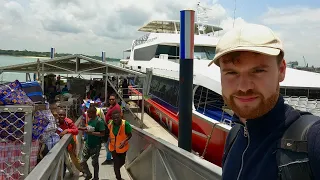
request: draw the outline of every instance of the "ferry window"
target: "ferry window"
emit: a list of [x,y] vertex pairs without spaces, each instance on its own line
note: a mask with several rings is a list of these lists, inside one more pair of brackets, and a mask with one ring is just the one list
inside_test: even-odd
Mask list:
[[159,44],[155,55],[155,57],[157,57],[158,58],[160,54],[167,54],[169,55],[169,59],[173,59],[171,58],[175,59],[179,58],[179,48],[176,46],[160,45]]
[[[215,47],[197,46],[195,46],[194,49],[194,59],[208,60],[212,60],[214,58],[215,54]],[[169,55],[169,59],[178,59],[179,57],[179,47],[175,46],[165,45],[158,45],[155,57],[158,58],[160,54],[167,54]]]
[[194,105],[197,111],[198,110],[210,109],[212,110],[217,109],[221,109],[224,104],[224,102],[221,96],[213,91],[204,87],[200,86],[199,86],[196,91],[194,97]]
[[177,107],[178,107],[179,86],[179,81],[174,80],[157,76],[152,76],[152,78],[150,88],[150,94],[154,95],[159,101],[160,99],[160,103],[164,101],[165,102],[176,108]]
[[309,99],[320,99],[320,90],[318,89],[310,89],[309,92]]
[[286,96],[307,96],[308,98],[308,89],[298,89],[286,88]]
[[134,80],[136,81],[134,82],[137,87],[142,88],[143,86],[144,78],[140,77],[138,77]]
[[158,45],[151,45],[153,46],[149,46],[137,49],[134,50],[134,59],[137,60],[144,61],[148,61],[152,59],[153,58],[154,58],[157,48]]
[[285,88],[280,88],[280,94],[283,96],[287,95],[285,93],[285,91],[286,93]]
[[199,86],[196,91],[194,97],[194,104],[196,111],[216,120],[220,121],[222,119],[228,119],[229,121],[233,118],[232,117],[231,115],[227,113],[223,113],[222,108],[224,105],[223,97],[213,91],[204,87],[200,86]]
[[194,49],[194,59],[211,60],[214,58],[215,54],[215,47],[211,47],[199,46],[195,46]]

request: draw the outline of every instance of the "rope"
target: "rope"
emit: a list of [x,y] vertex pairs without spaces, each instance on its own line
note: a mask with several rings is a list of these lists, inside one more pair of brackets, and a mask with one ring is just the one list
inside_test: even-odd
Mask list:
[[224,114],[224,109],[219,123],[217,123],[213,124],[210,134],[207,138],[206,144],[203,152],[201,158],[205,158],[204,157],[207,151],[208,146],[212,136],[214,130],[217,124],[224,124],[220,122],[223,120]]

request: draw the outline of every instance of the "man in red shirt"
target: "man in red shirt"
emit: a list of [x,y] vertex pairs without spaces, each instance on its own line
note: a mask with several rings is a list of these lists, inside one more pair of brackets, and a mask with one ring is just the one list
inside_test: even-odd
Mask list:
[[105,116],[105,120],[108,125],[110,119],[112,119],[112,112],[115,110],[117,110],[121,112],[121,117],[122,115],[122,113],[120,105],[117,103],[116,96],[115,94],[111,94],[109,98],[110,107],[109,105],[108,110]]
[[72,120],[66,117],[66,113],[65,110],[61,109],[58,112],[59,126],[63,131],[58,135],[62,136],[66,134],[78,135],[78,129],[77,127]]
[[[115,94],[111,94],[109,97],[109,101],[110,105],[108,108],[107,112],[105,116],[105,120],[106,126],[110,123],[109,122],[112,118],[112,112],[116,110],[120,112],[121,112],[121,117],[123,116],[122,113],[120,105],[117,103],[116,96]],[[106,160],[102,163],[102,165],[111,164],[112,162],[112,157],[111,153],[108,148],[109,141],[109,139],[105,145],[105,147],[107,152],[106,156]]]
[[67,148],[71,159],[76,168],[81,172],[83,172],[83,171],[80,165],[80,161],[76,154],[76,135],[78,135],[78,129],[77,127],[72,120],[66,117],[66,113],[65,110],[61,109],[58,112],[58,122],[60,129],[61,132],[58,133],[60,136],[61,137],[66,134],[72,134],[73,136],[73,138]]

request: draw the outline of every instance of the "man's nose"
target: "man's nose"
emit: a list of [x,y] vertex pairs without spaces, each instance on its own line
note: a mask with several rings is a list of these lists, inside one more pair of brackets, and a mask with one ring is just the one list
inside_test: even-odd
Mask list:
[[244,75],[246,74],[242,75],[239,77],[238,86],[238,90],[243,92],[247,92],[249,90],[254,88],[254,85],[252,80],[249,75]]

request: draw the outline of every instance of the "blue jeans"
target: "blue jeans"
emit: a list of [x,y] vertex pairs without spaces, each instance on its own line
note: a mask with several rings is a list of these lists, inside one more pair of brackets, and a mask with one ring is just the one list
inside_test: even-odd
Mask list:
[[110,139],[109,138],[106,144],[105,143],[106,153],[106,160],[111,160],[112,159],[112,155],[108,148],[109,143]]

